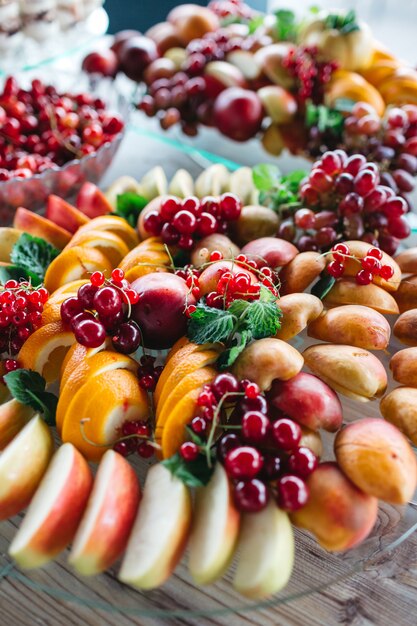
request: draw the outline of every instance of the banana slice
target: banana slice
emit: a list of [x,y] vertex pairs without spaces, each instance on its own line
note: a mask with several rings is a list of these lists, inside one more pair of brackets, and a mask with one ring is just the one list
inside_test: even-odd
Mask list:
[[168,192],[180,198],[185,198],[190,196],[194,194],[194,182],[192,177],[188,171],[184,169],[178,169],[171,181],[169,185]]
[[229,172],[225,166],[221,164],[214,164],[202,172],[195,182],[195,193],[200,198],[210,195],[215,196],[221,195],[225,191],[227,190],[230,176]]
[[133,177],[129,176],[122,176],[114,181],[108,188],[105,192],[105,196],[113,208],[114,210],[117,205],[117,196],[126,193],[130,192],[135,193],[139,195],[143,195],[143,190],[140,184]]
[[252,196],[254,191],[256,191],[253,182],[251,167],[242,167],[231,173],[228,186],[228,190],[238,196],[244,205],[252,203]]
[[144,197],[150,200],[167,193],[168,183],[164,170],[161,166],[156,166],[144,175],[140,182]]
[[10,262],[10,255],[12,251],[13,247],[17,242],[21,235],[23,231],[15,228],[7,227],[0,227],[0,262]]

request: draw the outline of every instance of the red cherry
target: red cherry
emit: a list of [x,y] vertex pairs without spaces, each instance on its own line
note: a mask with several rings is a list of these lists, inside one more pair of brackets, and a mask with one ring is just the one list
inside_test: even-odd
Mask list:
[[196,460],[199,454],[199,448],[197,444],[193,442],[189,441],[185,442],[180,446],[179,453],[186,462],[190,462]]
[[244,439],[250,443],[256,444],[264,441],[265,440],[269,430],[270,423],[267,417],[263,413],[256,411],[251,411],[244,414],[242,418],[242,432]]
[[260,479],[253,479],[252,480],[240,481],[236,484],[234,491],[234,501],[238,510],[249,513],[255,513],[261,511],[267,505],[269,498],[267,487]]
[[203,417],[197,416],[192,419],[191,424],[191,429],[197,434],[204,434],[207,428],[207,423],[206,421]]
[[172,220],[172,224],[177,231],[183,234],[190,234],[194,232],[196,228],[197,222],[195,215],[189,211],[185,210],[181,210],[177,213],[176,213]]
[[153,445],[145,441],[142,441],[138,446],[137,451],[138,455],[142,457],[143,458],[148,458],[152,457],[155,451],[155,450]]
[[250,399],[255,399],[260,395],[260,391],[259,386],[255,383],[251,382],[246,385],[245,392],[245,396]]
[[318,460],[316,456],[309,447],[300,447],[292,453],[288,460],[288,469],[294,474],[302,478],[306,478],[317,468]]
[[200,236],[204,237],[214,233],[217,231],[217,221],[215,217],[209,213],[203,212],[198,220],[197,231]]
[[83,312],[84,308],[80,301],[77,297],[72,297],[65,300],[61,305],[60,312],[62,321],[67,324],[71,322],[75,315]]
[[81,344],[89,348],[96,348],[103,344],[106,336],[106,332],[102,324],[95,320],[87,319],[83,319],[74,325],[74,332],[76,340]]
[[260,452],[255,448],[248,446],[242,446],[232,450],[225,456],[225,466],[227,473],[231,478],[244,479],[254,478],[262,468],[263,462],[263,458]]
[[292,420],[287,418],[280,418],[272,425],[272,431],[273,437],[278,447],[284,450],[294,450],[298,445],[302,435],[302,432],[300,426]]
[[124,441],[120,441],[115,444],[114,443],[113,450],[118,453],[122,456],[124,457],[128,457],[132,452],[131,446],[130,442],[129,442],[125,440]]
[[222,373],[217,375],[212,384],[211,387],[212,390],[216,399],[219,400],[227,393],[237,393],[239,390],[239,384],[235,376],[229,373]]
[[285,475],[277,481],[277,491],[278,489],[277,499],[278,505],[284,510],[292,512],[302,508],[307,503],[309,496],[309,491],[305,482],[297,476],[293,475]]
[[237,220],[241,213],[242,205],[240,199],[235,194],[231,193],[224,193],[220,198],[220,207],[222,216],[224,220],[230,221]]
[[242,445],[241,439],[237,434],[233,433],[228,433],[222,436],[217,445],[217,456],[219,460],[224,461],[225,458],[230,451],[239,447]]
[[94,297],[98,289],[99,288],[90,283],[86,283],[79,288],[77,294],[78,299],[82,308],[89,309],[93,308]]

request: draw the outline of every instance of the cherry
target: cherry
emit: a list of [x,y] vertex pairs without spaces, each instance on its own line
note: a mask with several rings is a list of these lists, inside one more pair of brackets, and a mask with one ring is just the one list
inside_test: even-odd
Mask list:
[[86,309],[90,309],[94,308],[94,296],[99,288],[95,286],[90,282],[83,285],[79,288],[77,293],[78,299],[82,307]]
[[300,447],[291,454],[288,460],[288,469],[294,474],[302,478],[306,478],[318,467],[318,459],[309,447]]
[[155,451],[153,445],[148,442],[144,441],[139,444],[137,450],[138,455],[142,457],[143,458],[148,458],[152,457]]
[[265,440],[269,430],[270,423],[267,417],[262,413],[258,411],[249,411],[242,416],[242,432],[244,439],[250,443],[255,444],[261,443]]
[[230,451],[241,446],[242,444],[240,437],[234,433],[228,433],[223,435],[219,441],[217,445],[217,457],[223,462],[225,458]]
[[210,387],[209,388],[208,386],[203,388],[199,395],[197,399],[197,405],[200,406],[207,406],[214,405],[216,402],[215,396]]
[[78,297],[70,297],[64,301],[61,305],[60,312],[62,321],[67,324],[71,322],[74,317],[75,316],[83,312],[84,307]]
[[240,199],[235,194],[231,193],[224,193],[220,198],[220,208],[222,216],[225,220],[230,221],[237,220],[241,213],[242,205]]
[[196,228],[197,224],[197,220],[194,214],[189,211],[185,210],[181,210],[173,216],[172,223],[173,227],[179,232],[183,234],[190,234],[194,232]]
[[260,395],[260,391],[259,387],[256,383],[252,382],[250,382],[246,385],[245,390],[245,395],[248,399],[253,400],[255,400]]
[[132,354],[139,348],[141,341],[141,336],[139,327],[132,319],[121,324],[118,329],[116,334],[112,338],[112,344],[117,351],[124,354]]
[[277,501],[279,506],[284,510],[291,512],[295,511],[303,507],[307,503],[309,496],[309,491],[307,485],[300,477],[293,475],[286,475],[277,480]]
[[259,411],[264,414],[268,414],[268,407],[266,399],[263,395],[259,395],[254,398],[250,398],[246,397],[242,398],[239,403],[238,406],[242,413],[249,411]]
[[104,286],[95,293],[93,300],[93,304],[95,309],[99,315],[108,318],[117,314],[122,308],[122,298],[120,292],[116,288],[109,286]]
[[225,458],[225,468],[228,475],[232,478],[241,479],[252,478],[256,476],[262,468],[263,462],[263,458],[260,452],[255,448],[248,446],[241,446],[230,451]]
[[212,391],[216,399],[219,400],[227,393],[237,393],[239,390],[239,384],[235,376],[229,373],[222,373],[217,375],[213,382],[211,386]]
[[189,441],[183,443],[180,447],[179,452],[180,456],[187,462],[190,462],[196,460],[199,454],[199,448],[197,444],[193,442]]
[[85,319],[77,320],[76,317],[73,323],[73,328],[76,340],[81,344],[89,348],[95,348],[101,346],[105,340],[106,334],[105,330],[102,324],[93,319]]
[[113,450],[118,453],[122,456],[124,457],[128,457],[132,452],[131,446],[130,442],[129,442],[125,440],[117,442],[113,447]]
[[197,416],[192,419],[191,424],[191,428],[195,434],[201,434],[205,433],[207,428],[207,423],[206,421],[203,417]]
[[293,450],[298,447],[302,434],[300,426],[292,420],[288,418],[280,418],[272,424],[272,432],[273,438],[280,449],[287,450]]
[[198,221],[197,232],[201,237],[204,237],[214,233],[217,231],[217,221],[215,217],[209,213],[205,212],[202,212],[200,217]]
[[245,480],[247,481],[242,480],[237,483],[234,489],[234,502],[239,511],[250,513],[255,513],[261,511],[267,505],[269,497],[268,491],[265,484],[258,479]]
[[148,212],[144,220],[144,227],[147,232],[153,235],[159,235],[161,231],[162,226],[160,217],[160,213],[155,210]]
[[268,455],[265,459],[261,474],[262,478],[264,478],[268,481],[273,480],[277,478],[281,475],[283,467],[283,462],[281,457],[277,455]]

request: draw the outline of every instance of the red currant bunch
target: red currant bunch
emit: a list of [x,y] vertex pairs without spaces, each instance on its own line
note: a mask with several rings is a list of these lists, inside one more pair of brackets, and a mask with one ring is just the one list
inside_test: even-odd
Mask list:
[[79,288],[77,296],[66,299],[61,306],[61,318],[63,322],[70,325],[78,342],[89,348],[99,347],[104,341],[107,335],[112,337],[113,346],[119,353],[130,354],[137,350],[141,341],[140,330],[136,323],[129,318],[130,307],[138,302],[139,296],[124,277],[123,271],[117,268],[112,273],[111,280],[106,280],[103,273],[96,271],[90,276],[90,282],[83,285]]
[[140,360],[140,364],[137,372],[139,380],[139,385],[147,391],[153,392],[155,389],[159,378],[163,370],[163,366],[155,366],[156,358],[152,356],[148,355],[143,355]]
[[214,233],[226,233],[229,222],[235,221],[239,218],[242,207],[240,199],[232,193],[226,193],[218,198],[208,196],[201,199],[191,196],[182,200],[173,196],[166,197],[162,202],[159,212],[155,210],[148,213],[144,222],[144,228],[151,235],[160,236],[165,244],[175,246],[187,251],[191,250],[196,240]]
[[136,453],[143,458],[149,458],[153,456],[155,449],[151,442],[150,444],[152,433],[151,427],[148,422],[141,420],[136,421],[127,421],[122,425],[120,433],[121,437],[113,446],[114,450],[123,456],[126,457]]
[[48,299],[49,295],[47,290],[43,287],[34,289],[29,282],[25,281],[8,280],[0,289],[0,352],[5,353],[12,356],[18,353],[24,343],[28,338],[42,323],[42,313],[44,306]]
[[332,62],[322,61],[318,59],[318,49],[314,47],[294,46],[288,52],[282,63],[283,67],[297,80],[297,96],[303,103],[307,100],[311,100],[316,104],[323,102],[324,92],[324,87],[330,80],[334,71],[338,68],[338,64],[332,60]]
[[342,277],[345,271],[345,263],[348,258],[355,258],[358,263],[358,271],[355,276],[358,285],[366,285],[370,284],[375,276],[379,276],[385,280],[389,280],[394,275],[394,270],[392,266],[387,264],[382,264],[383,254],[379,248],[370,248],[364,258],[360,261],[351,255],[349,247],[344,243],[339,243],[332,247],[332,255],[334,260],[329,263],[327,267],[327,272],[336,279]]

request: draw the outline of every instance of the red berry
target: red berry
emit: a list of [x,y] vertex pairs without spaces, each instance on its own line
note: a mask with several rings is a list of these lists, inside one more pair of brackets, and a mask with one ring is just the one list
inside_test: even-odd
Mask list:
[[180,210],[181,206],[181,201],[175,197],[171,196],[167,196],[162,202],[160,208],[160,215],[162,219],[170,221],[176,213]]
[[379,274],[379,272],[381,268],[381,264],[379,260],[373,256],[365,256],[361,261],[361,265],[363,269],[370,272],[375,275],[375,274]]
[[137,450],[138,455],[142,457],[143,458],[149,458],[153,456],[155,450],[153,445],[145,441],[139,444]]
[[80,301],[77,297],[70,297],[64,301],[61,305],[60,312],[62,321],[67,324],[71,322],[74,317],[83,312],[84,308]]
[[288,469],[294,474],[302,478],[306,478],[317,468],[318,460],[316,456],[309,447],[300,447],[292,453],[288,460]]
[[295,511],[303,507],[307,503],[309,496],[309,491],[305,482],[297,476],[293,475],[285,475],[277,481],[277,488],[278,492],[277,497],[278,505],[283,509],[290,512]]
[[207,389],[203,389],[200,393],[197,399],[197,402],[198,406],[209,406],[214,405],[216,401],[215,397],[210,388],[205,388]]
[[139,384],[141,387],[147,391],[154,391],[154,390],[156,386],[156,381],[153,375],[149,374],[143,376],[139,378]]
[[186,462],[190,462],[196,460],[199,454],[199,448],[197,444],[193,442],[189,441],[185,442],[180,446],[179,453]]
[[4,366],[5,370],[7,373],[19,369],[19,365],[17,360],[13,359],[6,359],[4,362]]
[[269,497],[268,491],[266,486],[260,479],[251,479],[253,480],[239,481],[236,485],[234,491],[234,501],[238,510],[249,513],[255,513],[261,511],[267,505]]
[[95,348],[102,345],[106,336],[106,332],[102,324],[95,320],[88,319],[84,319],[74,325],[74,332],[76,340],[81,344],[89,348]]
[[241,446],[230,451],[225,458],[225,466],[227,473],[231,478],[242,479],[247,479],[254,478],[262,468],[263,462],[263,458],[260,452],[255,448],[248,446]]
[[250,399],[254,399],[258,397],[260,395],[260,391],[259,386],[255,383],[251,382],[246,385],[245,392],[245,396]]
[[185,210],[181,210],[176,213],[172,220],[172,224],[176,230],[182,234],[190,234],[194,232],[196,228],[197,224],[197,220],[194,214],[189,211]]
[[333,261],[328,264],[327,268],[327,272],[332,276],[335,278],[339,278],[343,275],[345,270],[344,265],[336,261]]
[[96,271],[95,270],[90,277],[90,283],[96,287],[99,287],[103,285],[105,280],[104,274],[102,272]]
[[211,386],[212,391],[216,399],[219,400],[227,393],[237,393],[239,390],[239,384],[235,376],[229,373],[222,373],[217,375],[213,382]]
[[251,411],[244,414],[242,420],[242,434],[246,441],[255,444],[263,442],[268,434],[270,422],[267,417],[263,413],[256,411]]
[[282,418],[273,423],[272,430],[273,437],[278,447],[284,450],[294,450],[298,445],[302,435],[302,432],[300,426],[292,420],[287,418]]
[[382,251],[378,248],[373,247],[375,248],[370,248],[367,253],[368,258],[369,257],[373,257],[379,260],[381,260],[383,256],[383,255]]
[[235,194],[231,193],[224,193],[220,198],[220,205],[221,213],[224,220],[231,221],[236,220],[240,217],[242,205],[240,199]]
[[207,236],[216,232],[218,226],[217,221],[215,217],[209,213],[203,212],[198,220],[197,231],[199,235],[203,237]]
[[120,455],[124,457],[128,457],[131,453],[132,452],[130,444],[130,442],[126,441],[120,441],[113,445],[113,450],[120,454]]
[[344,243],[337,243],[332,247],[332,251],[333,253],[338,252],[343,255],[349,256],[350,254],[350,250],[348,246]]
[[128,288],[124,292],[130,304],[136,304],[139,300],[139,295],[134,289]]
[[237,434],[233,433],[228,433],[222,436],[217,445],[217,456],[219,460],[224,461],[225,458],[230,451],[242,445],[241,439]]
[[94,305],[93,306],[94,301],[94,297],[98,289],[98,288],[90,283],[86,283],[79,288],[77,294],[78,299],[80,304],[82,308],[87,309],[92,309]]
[[211,252],[210,257],[210,262],[215,262],[219,261],[223,259],[223,255],[220,251],[214,250],[216,251]]
[[366,270],[362,269],[356,275],[356,280],[357,284],[362,285],[367,285],[371,283],[373,279],[372,273]]
[[123,270],[119,268],[115,268],[112,272],[111,274],[112,280],[116,282],[117,283],[121,283],[124,278],[124,272]]
[[191,429],[197,434],[204,434],[207,428],[207,423],[206,421],[203,417],[197,416],[192,419],[191,424]]
[[115,316],[121,311],[123,303],[121,294],[119,290],[109,285],[110,286],[105,286],[96,292],[93,299],[93,305],[99,315],[107,318]]
[[186,308],[186,309],[185,313],[188,318],[197,310],[197,307],[194,305],[188,305]]
[[161,232],[162,226],[160,212],[159,214],[156,210],[152,210],[146,214],[143,225],[145,230],[152,235],[158,236]]
[[181,204],[181,208],[186,211],[189,212],[195,216],[198,216],[201,212],[200,205],[200,201],[197,197],[193,196],[184,199]]
[[385,280],[389,280],[394,274],[394,270],[392,266],[388,265],[383,265],[379,271],[379,276]]

